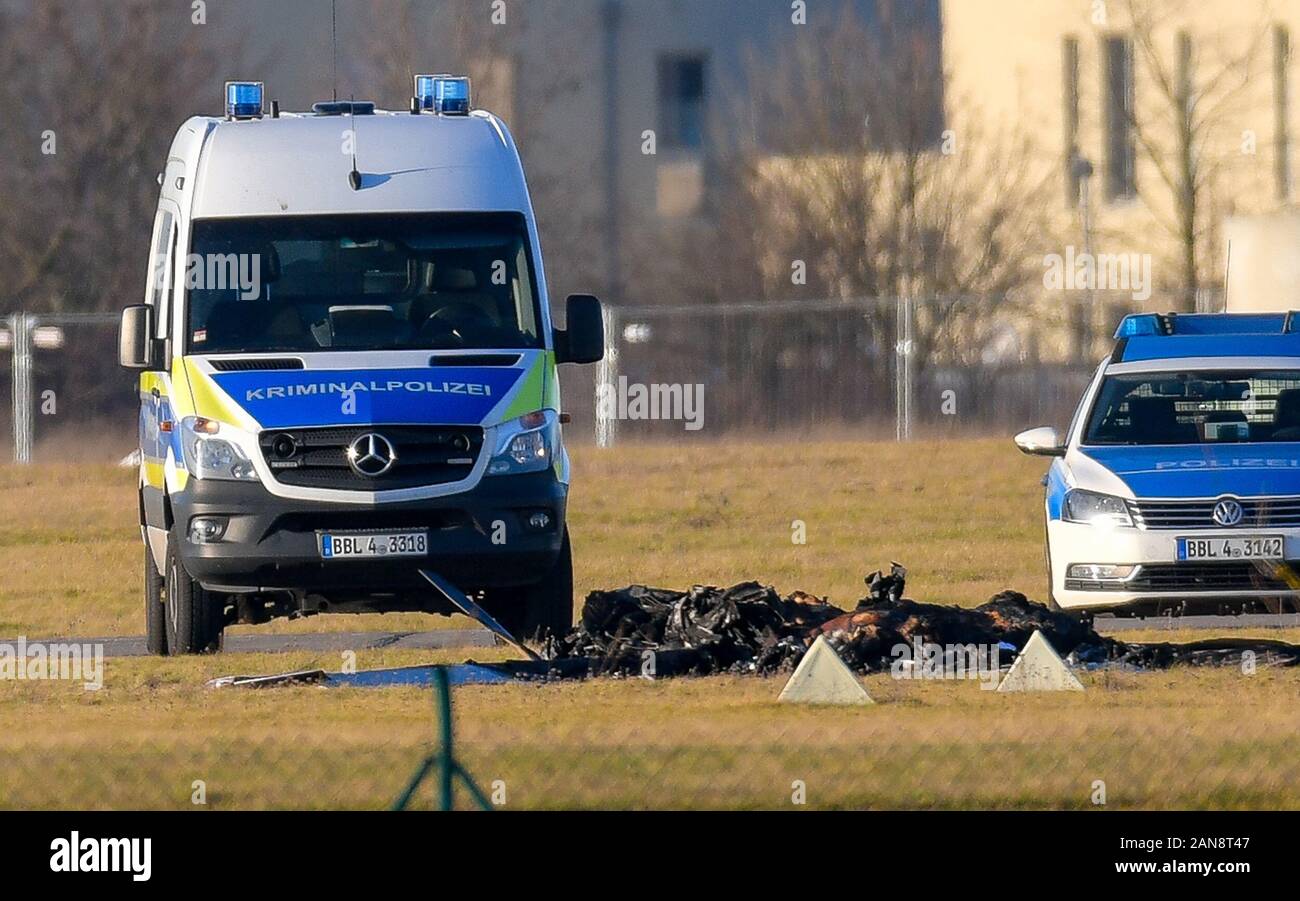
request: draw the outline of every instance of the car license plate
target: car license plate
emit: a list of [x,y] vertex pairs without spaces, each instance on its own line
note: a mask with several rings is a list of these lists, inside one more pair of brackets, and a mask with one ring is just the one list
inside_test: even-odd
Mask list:
[[1259,560],[1284,560],[1284,540],[1282,536],[1243,536],[1235,537],[1177,538],[1177,557],[1178,561]]
[[428,531],[392,533],[317,533],[320,556],[326,560],[425,557],[428,553]]

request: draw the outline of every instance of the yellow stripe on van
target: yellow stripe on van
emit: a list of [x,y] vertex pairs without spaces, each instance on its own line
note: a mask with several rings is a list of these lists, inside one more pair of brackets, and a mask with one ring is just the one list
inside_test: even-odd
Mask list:
[[215,420],[252,432],[260,431],[260,424],[254,419],[209,376],[200,371],[194,361],[186,360],[186,366],[194,408],[193,415]]
[[516,392],[509,405],[496,422],[507,422],[542,408],[546,379],[547,368],[555,368],[549,352],[538,355]]

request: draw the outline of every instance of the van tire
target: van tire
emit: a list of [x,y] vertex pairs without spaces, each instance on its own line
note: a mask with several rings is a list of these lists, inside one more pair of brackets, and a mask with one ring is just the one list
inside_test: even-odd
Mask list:
[[489,611],[517,640],[529,644],[542,645],[549,636],[558,638],[567,634],[573,625],[573,575],[570,539],[566,528],[560,554],[553,568],[541,582],[524,588],[490,592],[492,603]]
[[146,629],[146,644],[148,653],[157,656],[167,656],[166,610],[164,602],[164,578],[158,571],[150,548],[147,543],[144,548],[143,577]]
[[200,654],[220,651],[224,626],[224,605],[190,576],[175,551],[169,548],[165,584],[166,635],[168,651],[175,656]]

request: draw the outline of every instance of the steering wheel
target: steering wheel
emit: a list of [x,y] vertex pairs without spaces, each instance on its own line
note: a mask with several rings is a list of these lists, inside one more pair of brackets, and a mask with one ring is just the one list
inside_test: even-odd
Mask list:
[[465,345],[465,337],[455,325],[434,315],[428,318],[421,327],[418,334],[419,340],[423,343],[437,346],[446,344]]

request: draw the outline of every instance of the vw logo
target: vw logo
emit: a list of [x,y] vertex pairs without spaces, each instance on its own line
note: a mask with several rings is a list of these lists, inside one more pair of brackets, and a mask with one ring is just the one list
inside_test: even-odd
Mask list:
[[1222,527],[1234,527],[1240,524],[1244,517],[1244,510],[1240,502],[1234,499],[1225,499],[1218,502],[1213,511],[1213,519],[1216,524]]
[[397,454],[391,442],[383,436],[375,433],[368,433],[358,437],[347,447],[346,455],[351,469],[360,476],[371,478],[377,478],[389,472],[397,461]]

